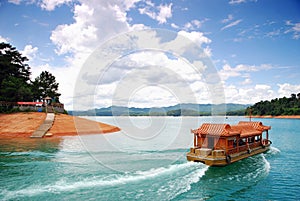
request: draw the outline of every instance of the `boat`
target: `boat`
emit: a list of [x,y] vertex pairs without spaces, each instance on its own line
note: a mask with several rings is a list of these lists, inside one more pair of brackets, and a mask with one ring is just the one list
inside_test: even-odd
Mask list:
[[188,161],[201,162],[209,166],[225,166],[251,156],[265,152],[270,149],[270,145],[273,143],[269,139],[269,132],[268,132],[271,128],[271,126],[266,126],[261,123],[263,122],[241,121],[237,125],[221,124],[204,123],[197,129],[191,130],[191,133],[194,134],[194,145],[186,155]]

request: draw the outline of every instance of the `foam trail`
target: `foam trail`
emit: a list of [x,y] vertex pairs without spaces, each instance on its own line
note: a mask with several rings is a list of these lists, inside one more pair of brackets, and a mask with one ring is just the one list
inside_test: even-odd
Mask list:
[[197,170],[189,174],[188,174],[184,177],[179,179],[179,186],[181,186],[181,189],[175,189],[172,191],[172,188],[171,191],[172,192],[175,192],[173,195],[169,196],[169,200],[171,200],[184,193],[189,191],[191,189],[191,185],[200,181],[200,179],[204,176],[206,171],[208,170],[208,166],[202,166],[202,168],[200,167],[197,168]]
[[61,192],[74,191],[80,189],[95,187],[102,187],[111,186],[122,185],[130,183],[149,179],[158,178],[164,175],[168,175],[185,170],[190,170],[195,173],[196,168],[196,176],[191,177],[187,182],[187,186],[186,191],[190,189],[190,184],[197,182],[207,169],[203,168],[201,169],[198,164],[191,162],[187,162],[187,163],[171,165],[167,167],[160,167],[155,169],[151,169],[146,171],[139,171],[132,174],[118,175],[113,175],[109,178],[100,178],[98,177],[88,178],[81,181],[71,182],[66,182],[65,180],[61,180],[52,185],[36,186],[38,185],[28,187],[24,189],[13,191],[6,191],[1,193],[5,196],[4,199],[12,199],[20,197],[30,197],[39,195],[45,193],[57,193]]
[[271,146],[269,152],[269,153],[273,154],[277,154],[281,152],[278,148]]
[[269,162],[269,160],[268,162],[264,155],[262,155],[263,160],[265,165],[265,172],[268,174],[271,168],[271,166]]

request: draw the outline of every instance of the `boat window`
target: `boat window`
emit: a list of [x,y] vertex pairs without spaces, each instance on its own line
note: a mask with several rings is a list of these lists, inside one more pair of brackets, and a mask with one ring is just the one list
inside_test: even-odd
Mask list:
[[253,143],[255,139],[255,137],[249,137],[248,139],[248,143]]
[[256,136],[255,139],[256,142],[260,141],[260,136]]
[[246,144],[246,140],[247,139],[243,138],[239,140],[239,146],[245,145]]
[[228,147],[236,147],[237,144],[236,139],[235,137],[234,139],[228,140]]

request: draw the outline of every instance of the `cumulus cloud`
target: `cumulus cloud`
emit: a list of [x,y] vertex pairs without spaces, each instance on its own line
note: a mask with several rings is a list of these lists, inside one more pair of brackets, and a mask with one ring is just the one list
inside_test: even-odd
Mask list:
[[294,85],[287,83],[283,83],[285,84],[278,84],[279,89],[278,90],[279,97],[290,97],[291,94],[296,94],[300,93],[300,85]]
[[184,29],[187,30],[192,30],[199,29],[202,25],[202,24],[208,20],[209,19],[205,19],[201,21],[197,20],[193,20],[189,22],[188,22],[184,25]]
[[[66,102],[66,107],[70,108],[72,103],[74,89],[77,77],[81,69],[83,64],[93,51],[101,44],[120,33],[135,29],[142,29],[146,27],[142,24],[139,24],[130,26],[127,21],[128,21],[126,12],[133,7],[134,7],[137,0],[128,0],[124,1],[118,0],[107,1],[88,0],[84,1],[80,1],[78,4],[74,5],[73,11],[74,15],[73,16],[74,22],[69,24],[63,24],[59,25],[53,30],[50,38],[56,47],[56,53],[59,55],[65,55],[66,65],[53,69],[57,75],[57,79],[60,84],[60,89],[63,89],[62,94],[62,101]],[[64,76],[68,74],[68,79]]]
[[250,87],[244,87],[233,85],[231,85],[225,86],[225,90],[226,102],[229,103],[234,103],[247,104],[251,103],[253,104],[262,100],[268,100],[273,99],[276,95],[276,93],[272,90],[271,86],[262,84],[258,84]]
[[36,47],[31,46],[33,45],[27,45],[23,48],[25,49],[21,51],[22,55],[27,57],[29,60],[29,61],[36,57],[36,52],[37,54],[38,48]]
[[[157,83],[167,88],[161,89],[151,90],[150,91],[159,93],[165,91],[163,95],[165,103],[172,103],[176,98],[170,96],[168,89],[176,90],[177,95],[186,93],[187,87],[191,90],[191,95],[195,92],[202,93],[200,103],[205,99],[208,103],[209,98],[204,98],[207,93],[201,77],[197,77],[197,73],[190,70],[189,64],[182,60],[174,58],[170,55],[163,53],[144,52],[128,58],[121,65],[110,69],[106,77],[103,77],[101,85],[96,86],[101,90],[94,91],[92,85],[96,85],[99,80],[99,73],[96,68],[90,72],[88,68],[86,74],[82,74],[82,68],[83,64],[87,59],[97,48],[100,44],[104,44],[112,38],[119,34],[134,30],[142,30],[148,28],[143,24],[130,24],[131,20],[127,16],[127,12],[131,9],[136,7],[139,0],[117,0],[105,1],[89,0],[81,1],[73,5],[73,17],[74,21],[72,23],[59,25],[52,31],[50,39],[56,47],[56,53],[65,57],[66,64],[63,66],[50,66],[47,64],[42,65],[39,69],[48,70],[54,74],[60,84],[61,101],[65,103],[67,109],[74,109],[72,106],[75,95],[83,99],[82,110],[86,105],[95,103],[99,106],[108,106],[112,104],[111,100],[119,98],[121,103],[123,99],[121,91],[116,98],[113,93],[117,88],[118,84],[121,80],[125,86],[132,86],[142,83],[146,84]],[[175,38],[165,42],[163,47],[167,50],[175,50],[179,54],[190,51],[189,47],[195,42],[199,45],[208,44],[212,41],[202,33],[194,31],[193,32],[181,31],[178,34],[174,33]],[[157,6],[150,1],[143,1],[146,4],[144,12],[149,12],[149,15],[160,23],[166,23],[168,18],[172,17],[172,4],[161,4]],[[137,42],[141,48],[146,48],[150,45],[154,48],[162,48],[160,35],[154,32],[147,36],[147,40],[143,39]],[[70,1],[56,0],[54,1],[42,1],[43,9],[50,10]],[[83,80],[84,84],[79,87],[78,93],[74,94],[75,86],[78,80]],[[132,103],[140,101],[138,95],[150,90],[146,90],[140,92],[132,99]],[[35,48],[27,46],[26,52],[33,56]],[[137,66],[143,67],[143,65],[149,65],[151,70],[147,69],[136,69]],[[199,21],[192,21],[194,27],[200,26]],[[157,104],[162,104],[162,100],[155,99],[155,94],[152,94]],[[183,36],[192,40],[184,43],[182,41]],[[207,48],[203,50],[208,54],[211,54],[211,49]],[[205,69],[204,65],[200,62],[196,62],[198,66]],[[186,101],[193,99],[189,96],[184,96]],[[166,69],[162,71],[158,66],[162,66]],[[101,60],[101,62],[107,62],[108,60]],[[125,46],[130,44],[121,43]],[[136,76],[129,76],[130,73]],[[130,65],[134,65],[133,69]],[[127,81],[127,85],[123,81]],[[141,37],[137,35],[136,38]]]
[[207,44],[211,43],[211,40],[205,36],[204,35],[202,32],[198,32],[194,31],[190,32],[185,31],[181,30],[183,31],[179,31],[178,34],[183,36],[187,38],[201,46],[203,44]]
[[[99,51],[103,57],[96,54],[91,61],[85,64],[87,70],[80,74],[84,75],[82,82],[86,85],[82,89],[83,93],[94,93],[93,87],[101,88],[101,90],[97,90],[97,98],[94,100],[103,100],[103,102],[96,103],[103,107],[103,103],[109,102],[106,97],[110,94],[112,100],[118,105],[124,105],[128,104],[129,96],[135,92],[139,86],[154,86],[163,88],[173,92],[183,102],[200,102],[205,103],[202,101],[211,102],[211,97],[207,96],[207,90],[212,88],[208,85],[217,83],[211,83],[214,79],[203,79],[205,72],[209,67],[205,62],[201,62],[199,45],[183,36],[178,33],[159,30],[145,30],[140,32],[129,32],[124,35],[120,35],[107,43]],[[101,64],[106,67],[104,72],[101,67],[97,68],[94,64]],[[165,99],[163,103],[167,104],[174,101],[174,99]],[[144,102],[136,97],[130,101],[137,100],[136,104]],[[153,104],[149,99],[148,103],[144,103],[145,107]],[[103,85],[111,87],[110,89],[100,87]],[[166,92],[162,97],[169,97]],[[160,94],[151,94],[154,96],[160,96]],[[156,104],[162,103],[162,101],[157,101]],[[180,59],[182,55],[184,55],[184,59]],[[209,84],[205,81],[210,80]],[[110,60],[114,60],[112,64]]]

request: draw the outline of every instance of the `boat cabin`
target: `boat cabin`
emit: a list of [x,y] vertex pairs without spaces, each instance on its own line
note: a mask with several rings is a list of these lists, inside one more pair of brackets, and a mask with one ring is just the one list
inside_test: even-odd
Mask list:
[[235,157],[245,153],[249,154],[253,151],[259,152],[257,150],[261,148],[265,149],[265,147],[270,145],[268,130],[272,127],[263,125],[262,122],[248,122],[240,121],[237,125],[221,124],[214,124],[206,123],[202,124],[200,128],[191,131],[194,135],[194,146],[191,150],[187,155],[188,160],[197,161],[207,163],[206,159],[220,158],[224,157],[226,163],[231,162],[233,158],[235,160],[239,160],[241,157],[234,158]]

